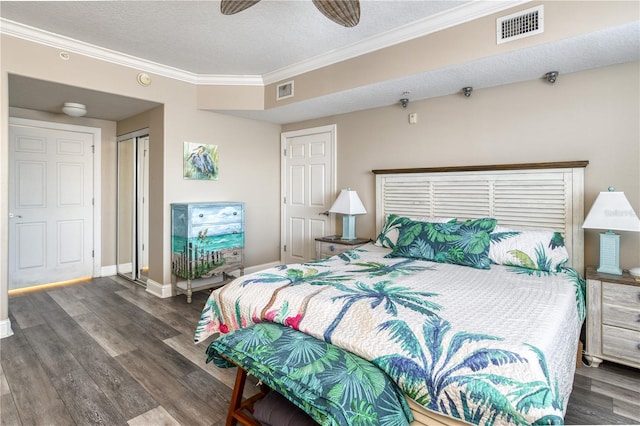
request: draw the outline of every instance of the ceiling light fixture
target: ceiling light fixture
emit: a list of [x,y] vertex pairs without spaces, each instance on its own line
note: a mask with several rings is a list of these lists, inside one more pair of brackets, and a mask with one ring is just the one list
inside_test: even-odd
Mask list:
[[86,106],[82,104],[69,102],[65,102],[62,109],[63,113],[69,116],[76,117],[80,117],[86,115],[87,111]]
[[465,97],[470,97],[473,90],[473,88],[471,87],[465,87],[462,89],[462,93],[463,91]]

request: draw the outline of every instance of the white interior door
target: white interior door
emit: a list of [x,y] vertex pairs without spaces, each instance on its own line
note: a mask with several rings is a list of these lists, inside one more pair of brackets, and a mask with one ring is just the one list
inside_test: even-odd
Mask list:
[[93,192],[94,188],[94,145],[95,133],[88,132],[64,130],[58,125],[54,128],[9,124],[9,290],[37,285],[94,276],[93,246],[94,242]]
[[281,262],[286,263],[298,263],[315,259],[315,238],[333,233],[333,216],[326,214],[332,204],[335,193],[335,163],[336,129],[334,125],[321,127],[283,133],[281,139],[284,156],[282,171],[283,193]]

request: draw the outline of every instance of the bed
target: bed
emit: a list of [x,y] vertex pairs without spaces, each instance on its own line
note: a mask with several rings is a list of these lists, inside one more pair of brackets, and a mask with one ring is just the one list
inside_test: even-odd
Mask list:
[[204,308],[195,335],[196,344],[217,333],[225,334],[269,321],[284,325],[345,350],[369,361],[387,374],[405,395],[412,412],[413,424],[561,424],[572,388],[580,330],[585,317],[583,267],[583,186],[585,162],[572,162],[431,169],[374,170],[376,185],[376,219],[380,232],[375,242],[321,261],[281,266],[246,275],[212,292]]

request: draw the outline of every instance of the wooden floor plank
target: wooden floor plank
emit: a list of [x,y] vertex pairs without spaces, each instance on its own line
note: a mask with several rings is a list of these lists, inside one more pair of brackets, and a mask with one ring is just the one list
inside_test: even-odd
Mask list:
[[[2,361],[2,365],[15,405],[23,424],[32,425],[73,425],[74,422],[64,402],[59,396],[50,378],[31,349],[23,351],[21,355]],[[3,350],[8,345],[12,342],[6,343],[3,338]]]
[[1,366],[1,362],[0,365],[0,396],[9,394],[10,392],[9,386],[5,376],[4,371]]
[[128,421],[129,426],[147,426],[151,425],[158,426],[181,426],[179,422],[168,413],[163,407],[160,406],[140,415]]
[[613,413],[617,414],[633,420],[640,425],[640,401],[635,401],[613,400]]
[[22,295],[22,296],[10,298],[10,303],[13,308],[13,316],[12,323],[14,323],[18,326],[23,329],[37,325],[45,324],[46,320],[42,317],[40,313],[32,303],[29,297]]
[[190,373],[198,367],[188,359],[172,348],[166,345],[154,336],[148,334],[146,330],[136,324],[130,324],[125,327],[117,329],[124,335],[127,336],[127,339],[144,353],[158,365],[163,368],[166,372],[174,377],[181,377]]
[[18,426],[22,425],[18,412],[11,394],[5,394],[0,397],[0,425],[13,426]]
[[95,383],[84,369],[77,369],[53,379],[53,384],[64,401],[67,408],[77,425],[103,425],[108,426],[123,425],[127,424],[126,419],[120,415],[118,411]]
[[65,316],[57,318],[49,323],[49,327],[53,330],[58,338],[71,350],[75,348],[96,344],[96,342],[72,317],[68,316],[65,311]]
[[74,355],[100,389],[126,419],[131,419],[158,406],[158,402],[111,356],[97,345],[91,345],[78,348],[74,350]]
[[40,365],[46,370],[49,377],[53,378],[58,376],[67,374],[74,370],[82,368],[64,344],[47,324],[36,326],[24,330],[24,335],[40,361]]
[[161,317],[161,316],[175,311],[169,307],[156,303],[152,298],[156,296],[147,295],[143,292],[132,291],[128,289],[116,292],[116,294],[151,315],[157,318]]
[[96,316],[90,313],[73,317],[76,322],[106,351],[112,356],[116,356],[136,349],[136,346],[130,343],[123,335]]
[[103,321],[112,327],[117,328],[130,324],[132,320],[127,316],[122,315],[119,311],[115,309],[108,303],[94,296],[89,299],[83,299],[82,302],[93,314],[97,316]]
[[172,375],[168,374],[151,359],[138,350],[115,357],[118,361],[136,380],[142,384],[145,388],[161,405],[165,409],[179,422],[184,425],[199,425],[224,424],[225,415],[218,412],[200,399],[196,394],[192,392]]
[[85,305],[81,303],[81,299],[75,298],[68,295],[74,291],[68,291],[67,288],[62,288],[60,289],[48,291],[53,301],[54,299],[69,316],[75,316],[85,314],[91,312]]

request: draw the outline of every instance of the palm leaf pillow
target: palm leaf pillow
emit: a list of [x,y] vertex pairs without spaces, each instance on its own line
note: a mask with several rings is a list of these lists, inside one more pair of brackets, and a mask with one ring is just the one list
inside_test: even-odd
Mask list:
[[488,256],[490,247],[490,234],[496,226],[496,220],[492,218],[484,218],[459,222],[455,219],[442,223],[411,221],[405,222],[400,229],[397,242],[391,253],[385,257],[405,257],[468,266],[480,269],[489,269],[491,262]]
[[403,225],[412,221],[416,221],[437,223],[450,221],[453,218],[429,217],[423,217],[401,216],[394,214],[389,214],[386,218],[384,225],[374,244],[381,247],[384,247],[393,249],[397,242],[400,231]]
[[491,244],[489,255],[491,261],[497,264],[550,272],[558,272],[570,259],[561,233],[550,230],[520,230],[497,226],[491,236]]

